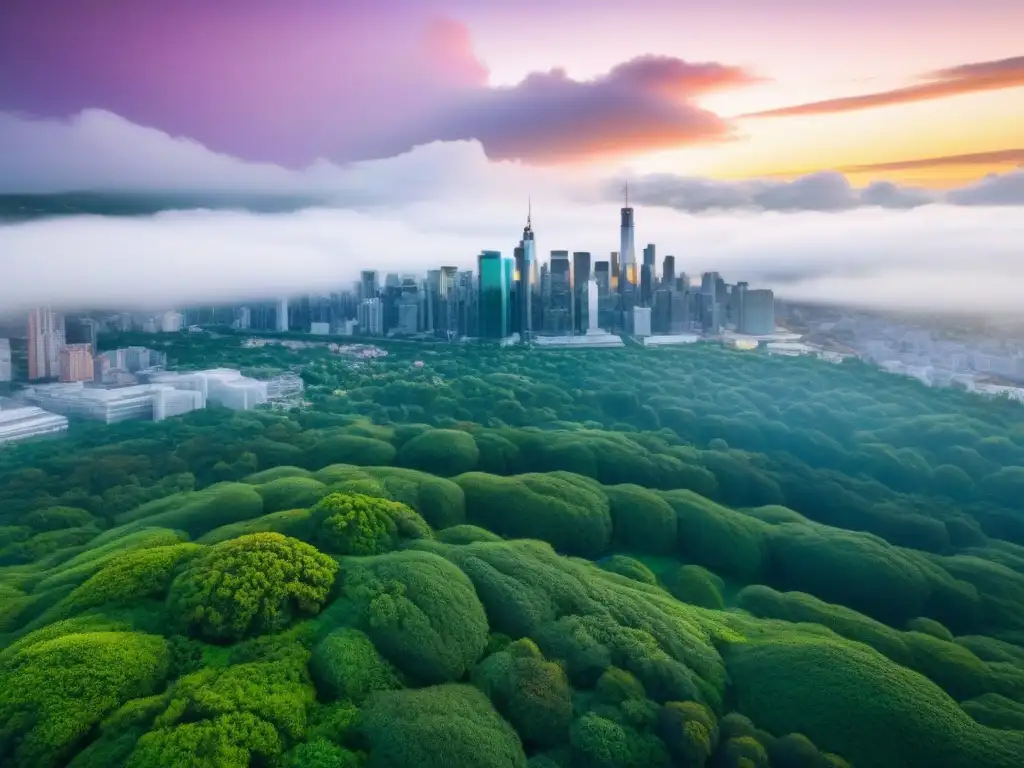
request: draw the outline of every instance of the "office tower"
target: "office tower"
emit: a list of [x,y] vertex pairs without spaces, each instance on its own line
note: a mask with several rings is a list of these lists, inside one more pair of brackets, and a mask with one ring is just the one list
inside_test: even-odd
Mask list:
[[574,252],[572,268],[573,290],[573,301],[574,331],[580,333],[586,332],[587,327],[586,313],[587,309],[587,293],[591,275],[591,256],[589,252]]
[[522,238],[514,251],[513,264],[514,288],[516,306],[510,313],[514,319],[514,331],[518,332],[523,340],[528,340],[537,327],[541,326],[543,317],[542,288],[539,264],[536,257],[535,233],[532,228],[532,206],[528,205],[528,215]]
[[478,335],[483,339],[500,340],[509,337],[511,285],[513,274],[513,260],[505,257],[498,251],[482,251],[478,258]]
[[673,291],[671,294],[670,333],[681,333],[691,331],[694,320],[694,309],[695,295],[687,291]]
[[11,351],[9,339],[3,338],[0,341],[0,382],[10,382],[13,377]]
[[585,294],[586,292],[586,329],[588,334],[600,333],[599,322],[599,289],[595,278],[591,277],[586,283]]
[[620,260],[619,291],[624,295],[634,293],[638,285],[638,273],[634,247],[634,212],[628,203],[628,183],[625,190],[625,204],[621,210],[620,233]]
[[610,265],[609,261],[597,261],[594,265],[594,277],[596,281],[599,293],[599,297],[603,297],[608,295],[611,289],[611,280]]
[[545,317],[545,331],[557,335],[563,335],[570,334],[573,326],[572,319],[572,270],[568,251],[560,250],[550,252],[550,300],[545,303],[546,312]]
[[384,307],[381,299],[376,297],[362,300],[358,306],[357,319],[361,335],[380,336],[384,335]]
[[94,357],[97,353],[98,322],[88,316],[78,318],[65,318],[65,343],[70,344],[89,344],[90,352]]
[[[380,290],[378,271],[372,270],[365,270],[361,272],[359,287],[359,298],[363,300],[371,298],[377,298]],[[389,274],[387,277],[389,284],[393,276]],[[394,276],[396,282],[398,276]]]
[[66,344],[59,353],[60,365],[59,378],[61,382],[77,382],[92,381],[95,375],[93,357],[88,343]]
[[619,291],[620,267],[619,258],[619,252],[613,251],[610,255],[610,291],[616,293]]
[[775,332],[775,312],[773,291],[766,289],[744,289],[742,293],[742,299],[739,324],[739,331],[744,334],[755,335],[768,335]]
[[700,312],[702,330],[706,333],[717,334],[722,330],[724,324],[721,315],[722,304],[718,301],[718,285],[721,279],[718,272],[708,272],[703,274],[700,295]]
[[653,244],[648,244],[643,251],[643,263],[641,267],[640,278],[640,298],[642,306],[650,306],[653,296],[655,273],[656,246]]
[[633,317],[631,322],[632,334],[638,337],[651,336],[651,317],[652,311],[650,307],[634,306],[632,312]]
[[680,273],[676,278],[676,289],[682,291],[690,291],[690,281],[689,276],[685,273]]
[[278,299],[277,305],[276,318],[276,330],[279,332],[287,332],[289,329],[289,302],[287,298]]
[[394,330],[398,333],[405,335],[411,335],[419,332],[421,319],[421,293],[419,289],[417,277],[413,275],[403,275],[401,278],[400,293],[396,300],[397,310],[397,320]]
[[672,255],[666,255],[663,260],[662,277],[661,283],[665,286],[670,288],[674,287],[675,279],[675,257]]
[[436,333],[441,324],[440,316],[442,311],[441,290],[441,269],[427,270],[424,286],[424,298],[426,305],[426,315],[423,330],[429,333]]
[[434,327],[434,332],[445,338],[451,338],[457,333],[458,327],[457,317],[458,269],[454,266],[441,266],[440,271],[440,279],[438,288],[440,308]]
[[652,333],[657,334],[666,334],[671,332],[671,320],[673,291],[665,287],[655,290],[652,302],[652,314],[651,323]]
[[28,321],[28,379],[35,380],[59,377],[60,368],[59,353],[65,342],[65,336],[63,318],[48,307],[41,307],[30,311]]

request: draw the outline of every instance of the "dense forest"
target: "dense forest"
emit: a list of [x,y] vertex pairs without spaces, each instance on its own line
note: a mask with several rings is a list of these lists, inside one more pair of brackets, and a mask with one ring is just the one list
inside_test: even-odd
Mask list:
[[159,423],[74,424],[68,436],[0,450],[0,765],[19,768],[149,766],[369,768],[654,768],[1020,767],[1024,755],[1024,409],[884,374],[852,360],[837,365],[699,345],[680,349],[534,350],[391,343],[386,357],[360,358],[321,349],[243,348],[237,336],[159,341],[176,368],[231,365],[256,374],[298,369],[306,383],[306,404],[290,412],[207,410]]

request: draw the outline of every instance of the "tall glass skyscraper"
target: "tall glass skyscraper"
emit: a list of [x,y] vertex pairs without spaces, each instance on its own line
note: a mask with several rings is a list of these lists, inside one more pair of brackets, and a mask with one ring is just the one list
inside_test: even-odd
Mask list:
[[621,210],[620,235],[620,246],[619,255],[620,267],[619,290],[624,294],[635,292],[638,284],[638,272],[635,253],[634,238],[634,210],[628,204],[628,184],[626,190],[625,205]]
[[511,289],[514,273],[514,260],[504,257],[499,251],[482,251],[478,258],[478,287],[479,303],[478,314],[479,336],[486,339],[499,340],[510,336],[511,312]]

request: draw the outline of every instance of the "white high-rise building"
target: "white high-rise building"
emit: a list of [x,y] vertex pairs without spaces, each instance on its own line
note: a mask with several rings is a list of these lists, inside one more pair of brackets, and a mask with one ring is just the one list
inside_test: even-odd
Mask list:
[[182,314],[173,310],[170,310],[163,313],[160,318],[160,330],[164,333],[179,333],[182,328]]
[[9,339],[4,338],[0,340],[0,382],[8,382],[12,380],[12,364],[10,343]]
[[598,325],[599,315],[599,291],[596,279],[592,276],[587,283],[587,312],[588,324],[587,333],[591,335],[602,332]]
[[645,307],[637,306],[633,308],[633,322],[632,320],[633,335],[637,337],[646,337],[651,335],[651,307]]
[[287,297],[279,300],[276,313],[276,330],[279,332],[287,332],[289,329],[289,303]]

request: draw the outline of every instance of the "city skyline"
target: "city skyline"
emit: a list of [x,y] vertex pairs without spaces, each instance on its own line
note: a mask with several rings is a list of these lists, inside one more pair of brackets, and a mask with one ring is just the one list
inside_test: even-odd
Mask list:
[[[633,6],[560,0],[508,9],[459,0],[390,0],[369,6],[314,0],[291,3],[112,2],[55,11],[54,0],[14,0],[0,9],[0,70],[20,74],[0,81],[0,148],[0,188],[0,219],[21,220],[40,210],[54,214],[22,225],[0,224],[0,247],[12,264],[0,289],[0,308],[86,299],[100,303],[207,301],[220,295],[257,295],[344,282],[369,263],[382,270],[425,269],[434,264],[470,264],[481,248],[503,247],[509,230],[522,228],[521,205],[532,196],[535,221],[544,228],[541,249],[626,250],[609,227],[628,182],[631,206],[645,211],[641,241],[654,242],[703,271],[721,269],[795,299],[835,301],[854,295],[877,307],[1016,310],[1024,283],[1017,247],[1024,235],[1024,146],[1024,57],[1012,30],[1024,24],[1024,8],[1008,0],[983,0],[966,19],[953,1],[864,3],[844,9],[796,0],[732,0],[709,7],[645,0]],[[974,279],[980,264],[993,279],[991,289]],[[614,29],[616,46],[601,44]]]

